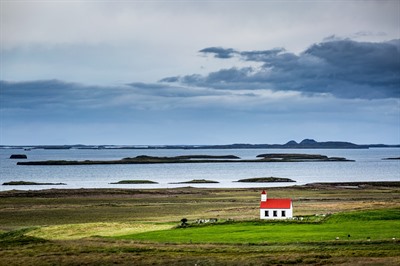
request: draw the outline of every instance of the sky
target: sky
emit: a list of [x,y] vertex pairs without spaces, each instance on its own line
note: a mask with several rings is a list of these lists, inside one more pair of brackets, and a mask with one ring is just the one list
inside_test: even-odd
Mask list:
[[283,143],[310,138],[320,141],[348,141],[360,144],[400,144],[400,1],[315,1],[309,0],[259,1],[199,1],[194,0],[170,1],[88,1],[70,0],[40,1],[0,0],[0,145],[83,144],[146,145],[260,143]]

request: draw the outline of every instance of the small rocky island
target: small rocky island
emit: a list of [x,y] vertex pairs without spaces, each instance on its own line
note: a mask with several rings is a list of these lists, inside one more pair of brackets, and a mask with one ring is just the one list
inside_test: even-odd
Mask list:
[[215,183],[219,183],[219,182],[211,180],[201,179],[194,179],[194,180],[182,182],[170,183],[171,184],[206,184]]
[[256,157],[259,158],[263,158],[261,159],[265,161],[276,162],[294,162],[299,161],[297,162],[314,161],[353,161],[342,157],[329,157],[324,155],[314,154],[303,154],[281,153],[270,153],[268,154],[261,154]]
[[6,182],[1,185],[5,185],[20,186],[23,185],[67,185],[64,183],[42,183],[26,181],[9,181],[11,182]]
[[156,182],[148,180],[121,180],[121,181],[109,183],[112,184],[158,184],[158,182]]
[[11,159],[27,159],[27,155],[23,154],[13,154],[8,158]]
[[390,157],[388,158],[384,158],[381,160],[400,160],[400,157]]
[[236,182],[256,183],[265,183],[282,182],[297,182],[293,180],[288,178],[272,177],[256,177],[258,178],[253,178],[241,179]]
[[262,154],[257,156],[257,159],[242,159],[234,155],[190,155],[167,157],[162,157],[142,155],[141,156],[124,158],[120,160],[114,160],[100,161],[96,160],[74,161],[59,160],[37,161],[18,162],[17,165],[84,165],[107,164],[168,164],[191,163],[251,163],[274,162],[318,162],[341,161],[353,161],[340,157],[328,157],[324,155],[306,154]]

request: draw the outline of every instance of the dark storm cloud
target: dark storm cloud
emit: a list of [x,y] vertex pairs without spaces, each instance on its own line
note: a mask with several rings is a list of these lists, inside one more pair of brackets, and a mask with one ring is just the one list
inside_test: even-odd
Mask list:
[[177,81],[194,86],[208,87],[222,89],[259,89],[288,90],[299,91],[306,94],[321,93],[328,93],[340,98],[361,98],[365,99],[394,98],[400,98],[400,40],[396,40],[380,43],[358,42],[350,40],[333,40],[312,45],[299,55],[285,51],[282,47],[263,51],[244,51],[240,52],[233,49],[227,49],[212,47],[201,50],[206,53],[213,53],[218,58],[228,58],[237,55],[244,61],[262,63],[261,67],[253,67],[222,69],[204,76],[195,74],[181,77],[164,78],[164,82]]
[[275,48],[270,50],[256,51],[244,51],[239,53],[244,60],[248,61],[265,62],[276,56],[281,53],[285,52],[285,49],[283,48]]
[[213,54],[215,58],[224,59],[228,59],[237,56],[241,57],[243,60],[248,61],[255,61],[262,62],[269,59],[272,56],[274,56],[280,53],[285,51],[285,49],[283,48],[275,48],[270,50],[258,51],[245,51],[241,52],[233,49],[231,48],[213,47],[209,47],[199,51],[200,53],[209,54]]
[[180,80],[179,76],[173,76],[175,77],[170,77],[164,78],[158,81],[161,82],[166,82],[170,83],[177,82]]
[[235,50],[230,48],[226,49],[221,47],[207,47],[209,48],[205,48],[199,51],[201,53],[208,54],[213,54],[215,58],[225,59],[232,58],[235,54],[239,53]]

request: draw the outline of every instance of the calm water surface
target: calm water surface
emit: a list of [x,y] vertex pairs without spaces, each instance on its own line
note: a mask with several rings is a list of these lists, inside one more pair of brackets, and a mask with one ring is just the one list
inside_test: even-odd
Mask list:
[[[169,184],[173,182],[180,182],[195,179],[206,179],[218,181],[218,184],[190,184],[190,186],[201,187],[219,187],[223,188],[279,186],[296,184],[300,185],[315,182],[379,181],[400,181],[400,160],[381,160],[390,157],[400,157],[400,148],[380,148],[378,149],[361,149],[351,150],[347,149],[323,150],[314,149],[300,150],[275,149],[203,150],[63,150],[33,150],[29,151],[8,149],[0,149],[0,185],[0,190],[23,189],[27,190],[53,188],[169,188],[189,185],[183,185]],[[22,154],[28,155],[28,161],[43,160],[110,160],[141,155],[162,156],[171,156],[195,154],[212,155],[235,155],[245,159],[255,159],[258,154],[267,153],[297,153],[320,154],[356,160],[355,162],[320,162],[286,163],[251,163],[173,164],[139,165],[92,165],[70,166],[20,166],[15,164],[21,160],[12,160],[8,158],[12,154]],[[275,183],[271,184],[255,183],[242,183],[234,182],[239,179],[257,177],[268,177],[270,176],[289,178],[293,179],[297,183]],[[66,183],[66,186],[5,186],[1,184],[10,181],[25,181],[59,183]],[[108,183],[126,180],[143,179],[155,181],[160,184],[148,185],[113,185]]]

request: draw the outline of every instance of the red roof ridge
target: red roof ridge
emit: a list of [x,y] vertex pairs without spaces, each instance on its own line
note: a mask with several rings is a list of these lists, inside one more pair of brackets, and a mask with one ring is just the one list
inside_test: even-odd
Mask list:
[[290,198],[286,198],[284,199],[269,199],[266,201],[261,201],[260,204],[260,208],[263,209],[290,209],[292,204],[292,200]]
[[266,200],[293,200],[290,198],[269,198]]

